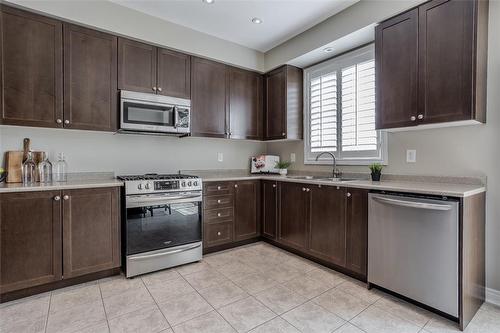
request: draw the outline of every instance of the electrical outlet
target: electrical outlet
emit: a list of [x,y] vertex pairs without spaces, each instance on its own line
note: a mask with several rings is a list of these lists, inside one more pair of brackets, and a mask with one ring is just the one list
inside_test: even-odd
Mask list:
[[416,163],[416,150],[406,150],[406,162],[409,163]]
[[290,161],[292,162],[296,162],[296,155],[295,153],[291,153],[290,156]]
[[218,162],[223,162],[223,154],[222,152],[218,152],[217,154],[217,158]]

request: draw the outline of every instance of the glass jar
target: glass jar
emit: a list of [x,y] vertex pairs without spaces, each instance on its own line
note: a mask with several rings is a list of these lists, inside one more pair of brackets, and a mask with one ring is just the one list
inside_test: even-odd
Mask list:
[[27,159],[23,162],[22,167],[22,180],[23,184],[28,185],[34,184],[36,180],[35,178],[36,176],[36,165],[33,159],[33,155],[31,151],[30,152],[29,150]]
[[43,159],[38,165],[38,170],[40,183],[51,183],[52,181],[52,164],[49,160],[48,158],[48,154],[44,152],[43,155]]
[[68,166],[65,160],[65,156],[63,152],[62,152],[58,154],[58,160],[55,162],[54,167],[54,175],[55,181],[60,182],[66,182],[67,180],[67,176]]

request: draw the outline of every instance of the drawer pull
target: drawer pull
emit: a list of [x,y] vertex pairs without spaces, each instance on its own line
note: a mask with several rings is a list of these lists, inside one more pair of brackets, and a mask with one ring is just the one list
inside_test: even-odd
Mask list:
[[234,187],[237,188],[238,186],[238,184],[235,184]]
[[217,235],[220,236],[221,236],[221,232],[217,232]]
[[221,202],[220,198],[219,200],[218,198],[217,203],[220,204]]
[[273,188],[277,188],[275,187],[278,185],[274,184],[272,186]]
[[217,213],[217,216],[220,217],[221,217],[221,213]]
[[221,186],[217,186],[217,190],[221,190]]

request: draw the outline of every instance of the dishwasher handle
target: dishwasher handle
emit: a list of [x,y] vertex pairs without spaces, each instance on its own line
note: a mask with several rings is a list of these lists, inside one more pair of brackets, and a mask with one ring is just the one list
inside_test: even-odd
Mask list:
[[401,200],[383,197],[377,196],[371,197],[376,201],[387,204],[398,206],[429,210],[448,211],[454,208],[450,205],[444,204],[437,204],[414,201]]

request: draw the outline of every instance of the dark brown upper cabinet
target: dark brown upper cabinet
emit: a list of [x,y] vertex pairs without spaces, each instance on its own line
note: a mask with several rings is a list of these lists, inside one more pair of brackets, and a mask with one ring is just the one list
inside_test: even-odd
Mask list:
[[285,65],[266,74],[264,83],[265,97],[264,140],[287,139],[302,139],[303,89],[303,76],[302,69],[287,65]]
[[308,185],[311,197],[310,221],[309,232],[309,245],[308,249],[311,254],[319,258],[343,267],[346,263],[346,244],[345,193],[345,189],[340,187],[328,186],[318,186]]
[[250,139],[257,140],[262,138],[263,116],[263,82],[262,75],[257,73],[236,68],[230,68],[229,73],[230,77],[229,84],[229,116],[230,120],[229,133],[229,138],[244,139]]
[[70,24],[64,24],[64,126],[68,128],[79,129],[109,131],[116,131],[118,114],[117,109],[117,37],[104,33]]
[[0,124],[47,127],[62,127],[63,101],[63,82],[62,78],[63,64],[62,33],[62,22],[42,16],[0,5],[0,35],[2,43],[0,57],[1,67],[0,93],[1,109]]
[[192,57],[191,70],[191,80],[192,84],[191,99],[191,135],[196,136],[217,137],[224,138],[228,136],[227,127],[229,113],[227,112],[229,102],[227,90],[228,90],[229,72],[226,65],[216,62],[196,57]]
[[376,41],[375,45],[376,61],[376,101],[377,105],[376,120],[377,128],[394,128],[412,126],[415,122],[417,113],[418,67],[418,8],[381,23],[376,28]]
[[376,27],[377,97],[377,120],[376,125],[377,129],[402,127],[459,121],[486,122],[486,81],[487,59],[488,1],[472,0],[435,0],[427,2],[416,8],[383,22]]
[[278,183],[275,181],[267,180],[263,180],[262,183],[262,235],[267,238],[272,239],[276,239],[277,232],[278,206]]
[[60,191],[44,191],[40,192],[10,193],[0,194],[0,294],[57,281],[62,278],[62,265],[61,212]]
[[149,93],[154,93],[181,98],[190,98],[190,56],[185,54],[157,47],[147,44],[123,38],[118,38],[118,89]]
[[234,187],[234,240],[236,241],[254,238],[260,236],[260,180],[248,180],[246,181],[241,181],[235,182]]
[[368,241],[368,190],[362,189],[347,188],[345,193],[346,201],[346,243],[347,247],[346,258],[346,268],[356,273],[363,278],[366,278],[367,271]]

